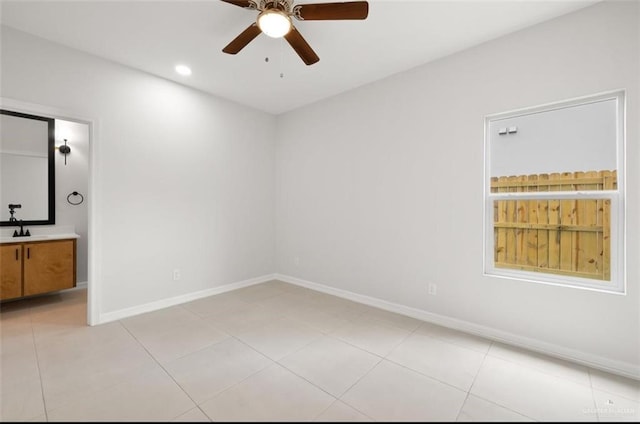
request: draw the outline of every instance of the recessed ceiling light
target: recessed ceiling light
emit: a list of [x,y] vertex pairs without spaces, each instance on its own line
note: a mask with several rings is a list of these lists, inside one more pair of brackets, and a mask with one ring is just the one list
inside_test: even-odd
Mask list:
[[179,74],[184,76],[188,76],[192,74],[192,72],[190,68],[188,66],[184,65],[176,65],[175,67],[175,71]]

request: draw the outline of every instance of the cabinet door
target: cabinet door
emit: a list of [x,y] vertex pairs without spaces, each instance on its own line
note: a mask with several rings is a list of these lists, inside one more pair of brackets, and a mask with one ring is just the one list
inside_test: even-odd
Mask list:
[[24,296],[71,288],[75,286],[75,240],[62,240],[60,241],[52,241],[37,243],[25,243],[23,248],[24,260]]
[[2,244],[0,248],[0,300],[16,298],[22,296],[22,245],[18,244]]

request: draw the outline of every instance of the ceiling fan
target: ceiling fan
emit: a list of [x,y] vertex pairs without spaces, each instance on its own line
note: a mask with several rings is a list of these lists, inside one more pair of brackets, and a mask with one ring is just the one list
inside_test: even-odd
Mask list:
[[291,16],[301,21],[320,20],[362,20],[368,17],[368,1],[359,1],[335,3],[322,3],[294,5],[292,0],[221,0],[246,9],[259,11],[256,22],[252,24],[225,47],[222,51],[229,54],[236,54],[240,51],[262,32],[271,37],[277,38],[284,37],[306,65],[312,65],[320,59],[292,23]]

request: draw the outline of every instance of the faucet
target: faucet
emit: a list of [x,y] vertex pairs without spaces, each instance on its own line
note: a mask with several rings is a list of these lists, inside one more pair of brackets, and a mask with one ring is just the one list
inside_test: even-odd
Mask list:
[[28,229],[25,233],[23,226],[22,225],[22,220],[20,220],[18,224],[15,224],[20,226],[20,231],[19,233],[17,229],[13,233],[14,238],[15,237],[29,237],[31,234]]
[[16,229],[14,232],[13,237],[22,237],[29,236],[31,235],[29,230],[27,228],[26,233],[23,228],[23,223],[22,219],[20,219],[18,224],[15,224],[20,226],[20,231],[19,233]]
[[23,222],[21,218],[19,221],[14,217],[14,213],[15,213],[14,209],[21,208],[21,204],[9,204],[8,206],[10,211],[10,215],[9,222],[14,222],[16,226],[20,226],[20,231],[19,233],[16,229],[14,232],[13,237],[22,237],[29,236],[31,235],[28,229],[27,229],[26,233],[23,228]]

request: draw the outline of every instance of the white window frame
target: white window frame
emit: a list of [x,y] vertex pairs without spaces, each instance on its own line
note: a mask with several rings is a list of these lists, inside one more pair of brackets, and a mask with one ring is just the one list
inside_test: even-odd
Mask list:
[[[557,286],[570,287],[626,295],[626,281],[625,198],[626,191],[625,186],[626,98],[624,89],[561,101],[538,106],[485,116],[484,162],[484,275],[488,276]],[[491,177],[490,172],[491,145],[490,123],[497,121],[537,113],[603,101],[616,99],[616,152],[617,190],[587,191],[517,192],[490,192]],[[611,272],[610,281],[606,281],[547,273],[495,267],[494,228],[494,200],[535,200],[557,199],[610,199],[611,203],[610,241],[611,245],[610,266]]]

